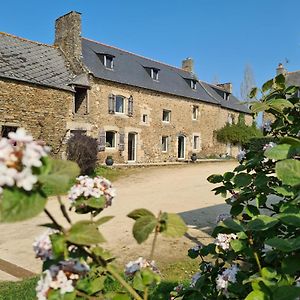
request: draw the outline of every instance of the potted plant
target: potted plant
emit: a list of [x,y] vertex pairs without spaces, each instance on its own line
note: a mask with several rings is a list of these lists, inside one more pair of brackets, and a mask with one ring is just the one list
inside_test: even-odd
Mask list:
[[105,161],[106,165],[108,166],[112,166],[114,162],[113,158],[111,157],[113,156],[107,156],[106,160]]
[[191,161],[194,163],[197,159],[197,154],[196,153],[192,153],[191,157]]

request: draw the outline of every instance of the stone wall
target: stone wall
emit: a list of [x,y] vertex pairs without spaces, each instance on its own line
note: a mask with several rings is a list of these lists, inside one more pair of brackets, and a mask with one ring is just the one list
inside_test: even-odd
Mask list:
[[52,147],[54,153],[59,152],[61,145],[66,133],[66,129],[67,121],[71,118],[72,110],[73,93],[48,87],[44,87],[27,83],[23,83],[16,81],[0,79],[0,125],[23,127],[37,139],[43,140]]
[[[214,137],[214,131],[223,126],[228,120],[228,116],[231,115],[237,120],[239,113],[222,108],[216,105],[160,93],[138,88],[97,79],[94,79],[94,83],[91,84],[92,88],[88,91],[89,107],[89,113],[85,118],[85,123],[82,119],[82,115],[77,117],[81,119],[79,125],[91,135],[97,138],[106,131],[114,131],[116,134],[116,148],[110,148],[106,147],[104,151],[99,152],[99,162],[103,162],[108,155],[112,155],[116,162],[127,162],[128,158],[128,133],[135,133],[137,140],[137,150],[136,161],[146,163],[150,162],[175,161],[178,159],[178,135],[184,136],[186,146],[185,151],[184,159],[188,159],[193,152],[197,153],[199,157],[204,157],[224,154],[228,152],[226,145],[217,142]],[[125,102],[127,107],[129,97],[133,96],[133,117],[126,114],[109,114],[108,99],[110,94],[126,96]],[[161,121],[164,108],[171,111],[171,119],[169,123]],[[168,151],[163,152],[161,142],[162,136],[168,136]],[[192,120],[192,110],[193,106],[198,106],[199,110],[199,115],[197,120]],[[193,149],[193,135],[199,136],[200,144],[198,149]],[[123,133],[125,137],[124,150],[119,148],[120,138]],[[237,151],[237,147],[233,147],[232,151],[232,155],[236,155]],[[251,116],[246,116],[246,122],[251,123]],[[143,122],[143,115],[147,115],[148,122]],[[72,122],[69,126],[76,124],[76,114]]]

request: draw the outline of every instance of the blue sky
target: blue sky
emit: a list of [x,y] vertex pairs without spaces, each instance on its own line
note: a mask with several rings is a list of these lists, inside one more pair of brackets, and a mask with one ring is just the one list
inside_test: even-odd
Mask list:
[[181,66],[182,58],[191,57],[195,60],[195,71],[199,79],[209,82],[217,81],[233,83],[235,95],[240,95],[240,85],[243,79],[245,64],[251,65],[257,86],[272,77],[279,62],[289,61],[286,66],[289,71],[294,71],[300,69],[300,25],[299,20],[300,0],[153,0],[113,0],[109,1],[95,0],[26,0],[11,0],[1,2],[0,31],[9,33],[29,39],[46,43],[53,43],[54,37],[54,22],[56,18],[72,10],[82,12],[82,35],[86,37],[142,55],[175,66]]

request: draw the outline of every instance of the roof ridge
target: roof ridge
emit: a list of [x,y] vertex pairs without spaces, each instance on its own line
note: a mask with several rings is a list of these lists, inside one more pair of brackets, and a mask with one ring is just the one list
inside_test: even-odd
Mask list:
[[134,53],[127,50],[125,50],[115,46],[108,45],[104,43],[99,42],[92,39],[87,38],[83,37],[81,38],[101,45],[112,48],[118,50],[120,50],[129,54],[137,56],[154,62],[170,67],[188,74],[192,74],[191,73],[182,69],[160,61],[150,58]]
[[34,41],[21,37],[11,34],[5,32],[1,32],[0,30],[0,34],[5,36],[12,37],[18,39],[22,41],[24,41],[39,45],[46,46],[51,48],[58,49],[58,47],[54,45],[51,45],[35,41]]

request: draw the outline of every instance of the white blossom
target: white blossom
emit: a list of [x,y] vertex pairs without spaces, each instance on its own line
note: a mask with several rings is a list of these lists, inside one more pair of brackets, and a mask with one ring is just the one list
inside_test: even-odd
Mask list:
[[196,286],[197,281],[200,279],[201,275],[201,274],[202,273],[198,272],[194,274],[191,280],[190,287],[192,287],[192,288]]
[[218,223],[225,220],[232,217],[231,216],[231,215],[227,213],[222,213],[218,215],[216,219],[216,223]]
[[44,261],[48,259],[52,259],[53,258],[52,251],[52,246],[50,238],[50,235],[58,232],[57,230],[49,229],[48,230],[36,238],[32,246],[33,246],[33,249],[36,255],[36,257],[40,258]]
[[236,266],[238,265],[233,265],[229,268],[225,269],[222,273],[223,274],[219,274],[216,280],[216,286],[217,290],[222,291],[224,295],[228,298],[229,297],[228,292],[228,287],[229,283],[235,283],[236,281],[236,275],[239,270],[240,269]]
[[16,132],[10,132],[8,135],[8,137],[12,140],[16,142],[21,142],[26,143],[31,142],[33,141],[33,137],[29,135],[26,134],[26,130],[23,128],[18,128]]
[[100,176],[96,176],[95,178],[91,178],[87,176],[81,176],[76,179],[77,183],[73,186],[71,188],[69,192],[68,197],[71,202],[75,202],[78,198],[82,197],[87,199],[90,197],[101,198],[99,197],[104,196],[106,201],[106,207],[111,205],[112,201],[115,196],[115,190],[112,186],[111,182],[104,178]]
[[130,262],[126,264],[125,269],[125,274],[128,276],[134,276],[135,273],[140,270],[145,268],[149,268],[153,271],[159,273],[158,269],[156,266],[154,261],[149,261],[144,258],[140,257],[138,259],[134,261],[130,261]]
[[41,277],[37,283],[36,289],[36,295],[38,300],[46,300],[47,298],[47,294],[50,288],[50,283],[51,285],[52,278],[51,274],[49,270],[47,270],[42,273]]
[[196,245],[189,249],[196,252],[197,252],[201,250],[202,249],[202,245],[200,245],[196,244]]
[[6,185],[9,186],[13,186],[15,183],[15,179],[17,175],[17,170],[13,168],[9,168],[5,165],[4,164],[0,164],[0,185],[1,187]]
[[267,120],[263,125],[263,130],[264,128],[265,132],[271,132],[272,131],[272,127],[271,129],[272,122],[269,120]]
[[52,280],[50,284],[50,287],[56,290],[57,289],[61,290],[60,291],[60,295],[61,293],[62,295],[69,292],[72,292],[74,289],[73,285],[73,281],[67,277],[65,273],[61,270],[60,270],[57,275],[55,280]]
[[15,177],[16,183],[17,186],[24,189],[24,190],[28,191],[32,190],[33,186],[38,180],[37,176],[36,176],[32,174],[32,170],[29,168],[24,168],[22,171],[17,173]]
[[237,153],[237,158],[239,162],[240,162],[245,159],[246,153],[246,151],[244,150],[240,150],[238,154]]
[[215,244],[220,247],[224,250],[229,250],[230,248],[230,244],[231,240],[233,240],[237,239],[237,235],[232,233],[230,234],[225,234],[219,233],[217,236],[216,241],[215,239]]
[[264,151],[268,150],[276,146],[277,144],[273,142],[271,142],[269,143],[264,145],[263,148]]

